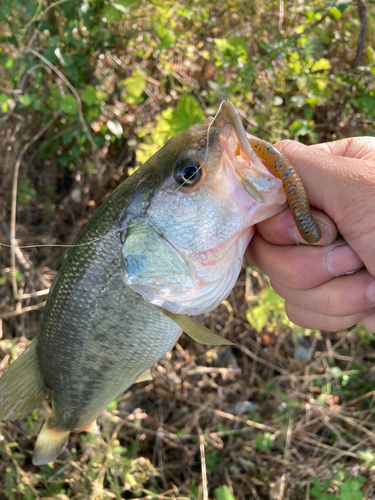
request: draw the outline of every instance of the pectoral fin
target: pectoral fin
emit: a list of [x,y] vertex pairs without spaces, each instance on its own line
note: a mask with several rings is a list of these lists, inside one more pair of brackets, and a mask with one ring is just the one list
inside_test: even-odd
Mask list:
[[175,314],[165,310],[163,310],[165,315],[172,319],[178,326],[194,340],[198,343],[206,345],[234,345],[233,343],[226,339],[212,332],[208,329],[194,320],[190,317],[184,314]]

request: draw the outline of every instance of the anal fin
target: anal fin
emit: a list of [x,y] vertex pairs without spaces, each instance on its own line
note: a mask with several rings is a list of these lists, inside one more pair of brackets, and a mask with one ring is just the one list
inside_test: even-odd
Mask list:
[[100,434],[100,429],[96,421],[97,420],[95,420],[91,422],[91,423],[84,427],[78,430],[81,432],[88,432],[96,434]]
[[4,373],[0,379],[0,420],[12,420],[24,418],[33,410],[42,403],[47,394],[47,390],[43,376],[41,371],[36,348],[38,340],[34,340],[22,355],[17,358],[8,368]]
[[47,464],[55,460],[63,448],[71,431],[61,431],[49,428],[47,420],[38,436],[35,447],[33,458],[33,465],[40,465]]

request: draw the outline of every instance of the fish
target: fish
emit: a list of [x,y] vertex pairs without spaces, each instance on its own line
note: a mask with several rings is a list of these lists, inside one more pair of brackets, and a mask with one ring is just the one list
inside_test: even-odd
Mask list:
[[64,262],[51,287],[39,333],[24,353],[11,364],[0,379],[0,420],[12,420],[24,418],[48,397],[52,409],[36,440],[33,463],[39,465],[51,462],[58,456],[72,431],[97,431],[96,419],[112,400],[136,382],[151,379],[150,368],[173,347],[182,330],[202,344],[227,345],[232,343],[197,323],[192,317],[213,310],[229,295],[240,273],[244,253],[255,231],[255,224],[284,210],[288,200],[301,234],[310,244],[319,240],[319,230],[310,213],[307,199],[300,179],[286,158],[272,145],[247,134],[234,105],[226,99],[214,119],[209,118],[175,135],[139,169],[119,185],[92,217]]

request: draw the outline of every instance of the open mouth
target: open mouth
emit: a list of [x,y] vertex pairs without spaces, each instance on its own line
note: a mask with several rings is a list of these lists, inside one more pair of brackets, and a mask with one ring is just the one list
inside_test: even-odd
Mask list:
[[265,203],[264,192],[270,188],[271,181],[274,177],[268,170],[262,162],[251,146],[245,130],[243,126],[239,115],[234,105],[229,101],[224,101],[222,107],[221,112],[228,126],[222,137],[222,144],[229,160],[233,167],[237,177],[245,189],[254,199],[260,203]]

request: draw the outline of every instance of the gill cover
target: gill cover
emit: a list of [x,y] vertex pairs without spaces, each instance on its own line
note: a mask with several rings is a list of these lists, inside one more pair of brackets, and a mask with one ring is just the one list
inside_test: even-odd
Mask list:
[[164,239],[162,234],[148,219],[133,219],[126,232],[125,237],[125,241],[122,247],[121,256],[123,265],[122,268],[122,277],[125,284],[130,286],[136,291],[144,295],[147,288],[156,288],[160,290],[172,288],[177,288],[182,291],[190,289],[195,284],[191,277],[189,266],[176,250]]

